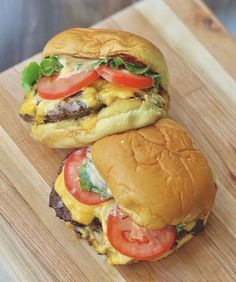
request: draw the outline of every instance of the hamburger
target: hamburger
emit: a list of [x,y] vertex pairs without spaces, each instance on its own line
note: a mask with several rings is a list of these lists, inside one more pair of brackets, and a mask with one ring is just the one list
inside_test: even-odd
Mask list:
[[25,91],[25,97],[20,107],[19,113],[23,120],[32,123],[32,136],[37,140],[51,147],[58,148],[76,148],[85,146],[105,136],[112,134],[146,126],[151,124],[166,115],[169,103],[168,88],[168,74],[166,62],[160,50],[150,42],[141,37],[127,32],[111,30],[79,28],[73,28],[62,32],[53,37],[46,45],[43,51],[43,58],[40,63],[32,62],[24,69],[21,75],[22,86]]
[[204,230],[210,211],[213,205],[217,189],[208,163],[202,153],[198,150],[185,130],[175,122],[169,119],[161,119],[151,126],[102,138],[90,147],[78,149],[69,155],[64,162],[50,195],[49,206],[55,209],[57,216],[65,221],[77,233],[80,238],[87,239],[95,248],[98,253],[106,256],[109,264],[125,264],[140,261],[151,261],[158,260],[170,254],[192,238]]

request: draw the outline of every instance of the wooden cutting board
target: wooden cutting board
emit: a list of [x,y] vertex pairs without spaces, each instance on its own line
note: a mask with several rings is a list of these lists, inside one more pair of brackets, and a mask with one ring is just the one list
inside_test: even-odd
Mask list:
[[[92,247],[82,240],[78,240],[71,230],[67,229],[63,222],[56,218],[53,210],[48,208],[48,198],[51,184],[55,180],[60,162],[68,152],[64,150],[53,150],[36,143],[29,135],[29,126],[18,117],[18,108],[23,96],[19,81],[19,74],[26,62],[9,69],[0,75],[0,246],[0,281],[207,281],[236,281],[236,102],[236,67],[236,43],[200,1],[178,0],[151,0],[141,2],[98,24],[97,27],[112,28],[126,30],[141,35],[160,47],[167,59],[170,73],[170,94],[172,99],[169,116],[184,125],[205,154],[217,175],[219,189],[214,207],[205,233],[195,238],[171,256],[159,262],[151,263],[142,262],[138,264],[115,267],[106,264],[104,257],[97,255]],[[33,59],[39,59],[38,55]]]

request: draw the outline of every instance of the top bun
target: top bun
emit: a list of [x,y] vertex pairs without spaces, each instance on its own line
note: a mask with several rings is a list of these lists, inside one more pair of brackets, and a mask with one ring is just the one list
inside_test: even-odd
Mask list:
[[195,147],[187,133],[182,127],[172,120],[166,119],[161,119],[153,125],[144,128],[106,137],[96,142],[92,148],[92,157],[95,165],[99,172],[106,182],[116,201],[124,211],[128,213],[138,225],[150,228],[161,228],[167,225],[175,225],[190,222],[199,217],[207,215],[213,204],[216,192],[216,186],[213,179],[212,172],[203,154]]
[[56,35],[47,43],[43,51],[44,58],[51,55],[69,55],[82,58],[94,59],[98,59],[121,54],[133,56],[139,61],[150,66],[153,71],[161,75],[161,85],[163,89],[167,91],[168,83],[168,74],[166,62],[160,50],[150,42],[139,36],[127,32],[114,30],[104,29],[75,28],[71,28]]

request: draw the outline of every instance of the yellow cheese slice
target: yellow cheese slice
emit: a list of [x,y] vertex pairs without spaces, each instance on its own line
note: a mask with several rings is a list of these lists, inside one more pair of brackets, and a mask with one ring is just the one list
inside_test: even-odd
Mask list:
[[94,218],[98,216],[104,207],[105,206],[110,206],[113,202],[114,204],[114,200],[110,200],[97,205],[90,205],[84,204],[75,199],[66,188],[64,181],[63,170],[62,172],[58,177],[55,183],[54,188],[57,193],[68,210],[70,211],[72,219],[73,220],[82,224],[88,225],[92,222]]
[[37,106],[33,98],[34,96],[34,90],[33,90],[29,92],[25,95],[25,96],[24,100],[21,105],[19,111],[19,112],[21,115],[25,115],[34,116],[36,111],[36,106]]

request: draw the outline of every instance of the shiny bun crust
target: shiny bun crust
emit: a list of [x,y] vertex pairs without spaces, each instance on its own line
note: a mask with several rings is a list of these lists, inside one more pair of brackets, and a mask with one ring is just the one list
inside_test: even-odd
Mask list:
[[52,55],[60,55],[64,54],[82,58],[96,59],[114,55],[125,54],[135,57],[139,61],[147,65],[150,65],[152,70],[160,74],[161,78],[161,85],[164,90],[167,90],[168,84],[168,74],[166,62],[160,50],[150,42],[140,36],[127,32],[114,30],[104,29],[74,28],[71,28],[56,35],[47,43],[43,51],[44,57]]
[[153,123],[160,118],[166,115],[166,112],[168,108],[168,95],[164,95],[163,97],[166,101],[166,109],[151,108],[154,107],[148,103],[144,101],[142,102],[140,107],[126,112],[122,112],[118,114],[114,113],[114,115],[104,118],[98,120],[94,129],[90,131],[86,131],[81,129],[78,121],[69,119],[53,123],[39,124],[35,123],[32,127],[32,135],[35,139],[44,144],[50,147],[55,148],[76,148],[86,146],[92,143],[105,136],[116,133],[120,132],[124,132],[128,130],[143,127]]
[[124,211],[128,213],[138,225],[150,228],[161,228],[169,224],[173,225],[190,222],[207,214],[211,208],[215,199],[216,189],[211,170],[204,156],[195,146],[185,130],[174,121],[167,119],[160,119],[154,125],[120,134],[109,136],[102,139],[95,143],[92,147],[92,156],[94,164],[108,185],[116,201]]

